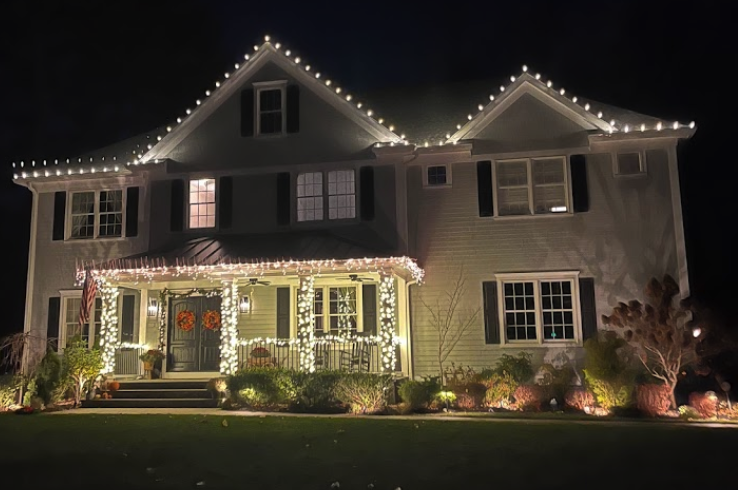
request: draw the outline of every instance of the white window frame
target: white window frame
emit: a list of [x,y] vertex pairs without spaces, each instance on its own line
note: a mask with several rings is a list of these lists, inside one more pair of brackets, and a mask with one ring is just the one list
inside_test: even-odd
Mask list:
[[[446,188],[451,187],[452,183],[452,177],[451,170],[452,166],[449,164],[428,164],[423,166],[423,187],[430,188]],[[430,184],[428,175],[429,169],[435,167],[445,167],[446,171],[446,182],[443,184]]]
[[[328,210],[328,221],[343,221],[356,219],[357,215],[357,178],[355,169],[337,169],[325,172],[324,180],[323,180],[328,192],[324,193],[328,205],[323,208]],[[347,172],[351,174],[353,178],[353,193],[335,194],[330,194],[330,177],[332,173],[338,174],[340,172]],[[349,197],[353,197],[353,216],[341,218],[337,216],[334,218],[331,217],[331,197],[335,197],[337,203],[340,196]],[[340,208],[340,207],[336,204],[336,214]],[[338,187],[338,181],[334,184]],[[347,207],[344,209],[351,209]]]
[[[330,288],[337,288],[356,287],[356,313],[357,323],[356,334],[364,333],[363,316],[363,284],[367,284],[367,282],[358,283],[348,281],[340,282],[332,281],[324,283],[318,283],[314,285],[314,290],[323,289],[323,314],[319,316],[323,317],[323,328],[322,333],[325,335],[331,335],[330,322]],[[294,308],[292,317],[294,326],[291,330],[295,338],[297,334],[297,302],[299,299],[299,286],[292,288],[293,299],[292,303]],[[314,312],[314,301],[312,307]]]
[[[564,271],[562,272],[520,273],[512,273],[496,274],[498,301],[498,311],[501,345],[513,347],[527,346],[525,347],[582,346],[582,328],[579,283],[579,271]],[[572,285],[571,289],[572,299],[572,309],[574,328],[574,339],[567,339],[555,340],[543,338],[543,310],[541,304],[541,283],[549,281],[570,281]],[[534,282],[534,298],[536,325],[536,340],[508,340],[506,336],[504,282]]]
[[[613,167],[613,175],[618,178],[641,178],[647,176],[647,168],[645,151],[637,149],[629,150],[625,149],[614,152],[611,154],[611,158]],[[639,158],[640,171],[638,173],[630,174],[622,174],[619,170],[619,158],[621,154],[638,154]]]
[[[67,191],[67,197],[65,225],[65,240],[75,242],[80,241],[82,242],[90,240],[117,240],[125,238],[126,226],[127,193],[125,188],[106,188],[97,190],[83,190]],[[100,194],[103,192],[114,192],[121,191],[121,236],[100,236],[99,232],[100,222]],[[73,237],[72,234],[73,225],[72,220],[73,199],[75,194],[83,194],[86,193],[94,193],[94,232],[92,237]]]
[[[321,222],[325,220],[326,209],[325,194],[325,181],[326,175],[321,171],[313,171],[311,172],[299,172],[295,181],[295,207],[295,220],[299,223]],[[320,185],[320,195],[299,196],[300,177],[308,174],[315,175],[320,175],[321,180]],[[300,210],[299,208],[301,199],[306,200],[310,199],[314,202],[318,197],[322,206],[321,207],[320,218],[306,219],[300,219]],[[314,183],[312,184],[301,184],[307,186],[312,186],[317,185]]]
[[[493,200],[494,208],[494,218],[515,219],[529,217],[564,216],[573,214],[572,203],[572,195],[569,158],[565,155],[540,155],[542,156],[497,159],[493,160],[492,171]],[[551,159],[561,159],[563,164],[565,211],[544,213],[535,213],[535,208],[533,174],[533,160],[549,160]],[[498,171],[498,164],[512,162],[520,162],[525,160],[527,171],[528,205],[529,213],[525,214],[514,215],[500,214],[499,198]]]
[[[360,214],[359,189],[359,184],[357,168],[344,168],[325,170],[316,170],[299,172],[294,180],[294,193],[295,197],[294,206],[294,217],[295,222],[300,224],[328,222],[353,222],[359,219]],[[330,218],[330,197],[334,196],[348,196],[352,194],[329,195],[329,174],[332,172],[340,172],[342,171],[348,171],[353,173],[354,179],[354,216],[345,218]],[[305,174],[319,174],[322,176],[321,187],[321,195],[323,206],[322,219],[306,220],[299,220],[299,199],[297,189],[299,177]],[[319,196],[306,196],[307,199]]]
[[[217,228],[218,222],[218,206],[219,184],[219,179],[212,177],[200,177],[198,178],[192,178],[187,181],[187,189],[186,187],[187,200],[186,229],[193,230],[212,230]],[[193,181],[203,181],[206,180],[214,180],[214,199],[213,203],[214,207],[214,222],[212,227],[206,226],[191,227],[191,205],[193,204],[191,201],[191,195],[190,186]],[[202,203],[197,203],[198,205]]]
[[[79,316],[79,310],[75,308],[73,318],[68,321],[67,314],[68,309],[67,304],[69,300],[81,300],[83,291],[76,290],[72,291],[61,291],[61,306],[59,332],[58,346],[57,347],[59,352],[62,352],[66,346],[68,334],[67,327],[68,323],[78,324]],[[88,342],[88,348],[94,348],[95,338],[99,333],[94,328],[96,321],[94,304],[90,311],[90,316],[88,324],[90,327]],[[96,295],[95,300],[99,299],[99,295]]]
[[[280,137],[286,135],[286,120],[287,116],[286,105],[286,94],[287,80],[281,80],[279,81],[259,82],[253,83],[255,97],[256,99],[254,105],[255,109],[254,113],[255,121],[255,135],[263,138],[274,137]],[[262,134],[261,129],[261,120],[260,95],[262,91],[270,91],[272,90],[280,90],[281,94],[282,127],[280,133],[272,133]]]

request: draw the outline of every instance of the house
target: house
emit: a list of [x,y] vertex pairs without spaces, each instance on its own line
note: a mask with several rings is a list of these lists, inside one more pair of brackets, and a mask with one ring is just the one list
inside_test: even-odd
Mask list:
[[[490,84],[378,93],[374,99],[355,96],[292,51],[267,38],[169,125],[76,158],[14,163],[15,182],[32,190],[33,200],[25,328],[36,342],[31,354],[37,359],[47,339],[57,339],[60,351],[74,335],[102,348],[106,373],[133,377],[142,373],[138,356],[144,349],[161,348],[167,355],[160,368],[164,379],[211,377],[247,366],[279,365],[312,371],[333,368],[394,372],[414,377],[438,372],[438,336],[432,325],[432,309],[460,276],[466,285],[456,313],[471,320],[471,327],[451,352],[446,362],[479,367],[493,364],[500,354],[527,350],[540,357],[577,348],[598,330],[597,317],[622,300],[638,297],[649,276],[670,273],[678,279],[684,296],[689,292],[676,148],[679,141],[693,136],[695,125],[670,122],[578,97],[526,68],[490,94]],[[89,322],[80,327],[81,284],[88,275],[98,286]]]

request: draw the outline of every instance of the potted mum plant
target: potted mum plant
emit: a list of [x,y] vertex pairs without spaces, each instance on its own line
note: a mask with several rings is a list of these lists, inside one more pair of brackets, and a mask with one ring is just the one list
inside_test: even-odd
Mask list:
[[159,362],[165,358],[164,353],[157,349],[151,349],[138,356],[143,363],[143,367],[145,372],[147,372],[149,377],[151,376],[151,373],[154,369],[155,365]]

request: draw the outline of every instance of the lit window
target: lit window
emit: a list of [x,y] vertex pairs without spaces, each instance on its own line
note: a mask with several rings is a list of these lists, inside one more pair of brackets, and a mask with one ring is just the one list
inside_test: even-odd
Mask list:
[[527,341],[537,343],[547,343],[559,341],[573,341],[577,339],[576,333],[578,326],[576,322],[575,307],[577,303],[575,295],[575,278],[570,273],[569,277],[537,279],[517,279],[513,274],[501,279],[502,293],[502,314],[504,335],[507,342]]
[[568,194],[566,174],[566,161],[564,157],[525,159],[502,161],[496,162],[497,194],[497,208],[499,216],[560,213],[568,211]]
[[193,229],[200,228],[211,228],[215,227],[215,222],[216,200],[215,179],[190,180],[189,201],[189,227]]
[[297,180],[297,218],[298,222],[307,221],[323,220],[323,177],[321,172],[312,172],[299,174]]
[[70,210],[70,224],[69,238],[74,239],[86,239],[119,237],[123,236],[123,194],[122,190],[79,192],[72,194]]
[[278,135],[283,133],[284,129],[283,125],[285,121],[283,109],[284,107],[284,92],[283,88],[262,88],[257,91],[258,134],[265,135]]
[[617,154],[616,159],[616,175],[623,176],[629,176],[645,174],[645,167],[643,164],[642,154],[638,152],[632,152],[630,153],[625,153]]
[[346,219],[355,218],[356,214],[355,205],[355,174],[353,170],[341,170],[328,172],[328,197],[329,219]]
[[447,168],[444,164],[439,166],[429,166],[427,169],[427,185],[432,186],[437,186],[446,185],[448,182]]

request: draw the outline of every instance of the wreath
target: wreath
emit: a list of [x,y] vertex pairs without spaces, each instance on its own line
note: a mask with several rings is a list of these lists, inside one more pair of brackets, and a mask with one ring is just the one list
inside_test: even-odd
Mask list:
[[221,316],[219,311],[213,310],[208,310],[203,313],[203,326],[207,329],[213,331],[221,329]]
[[179,328],[184,331],[190,331],[194,328],[195,320],[195,316],[193,312],[189,310],[181,310],[177,315],[176,319],[176,323]]

